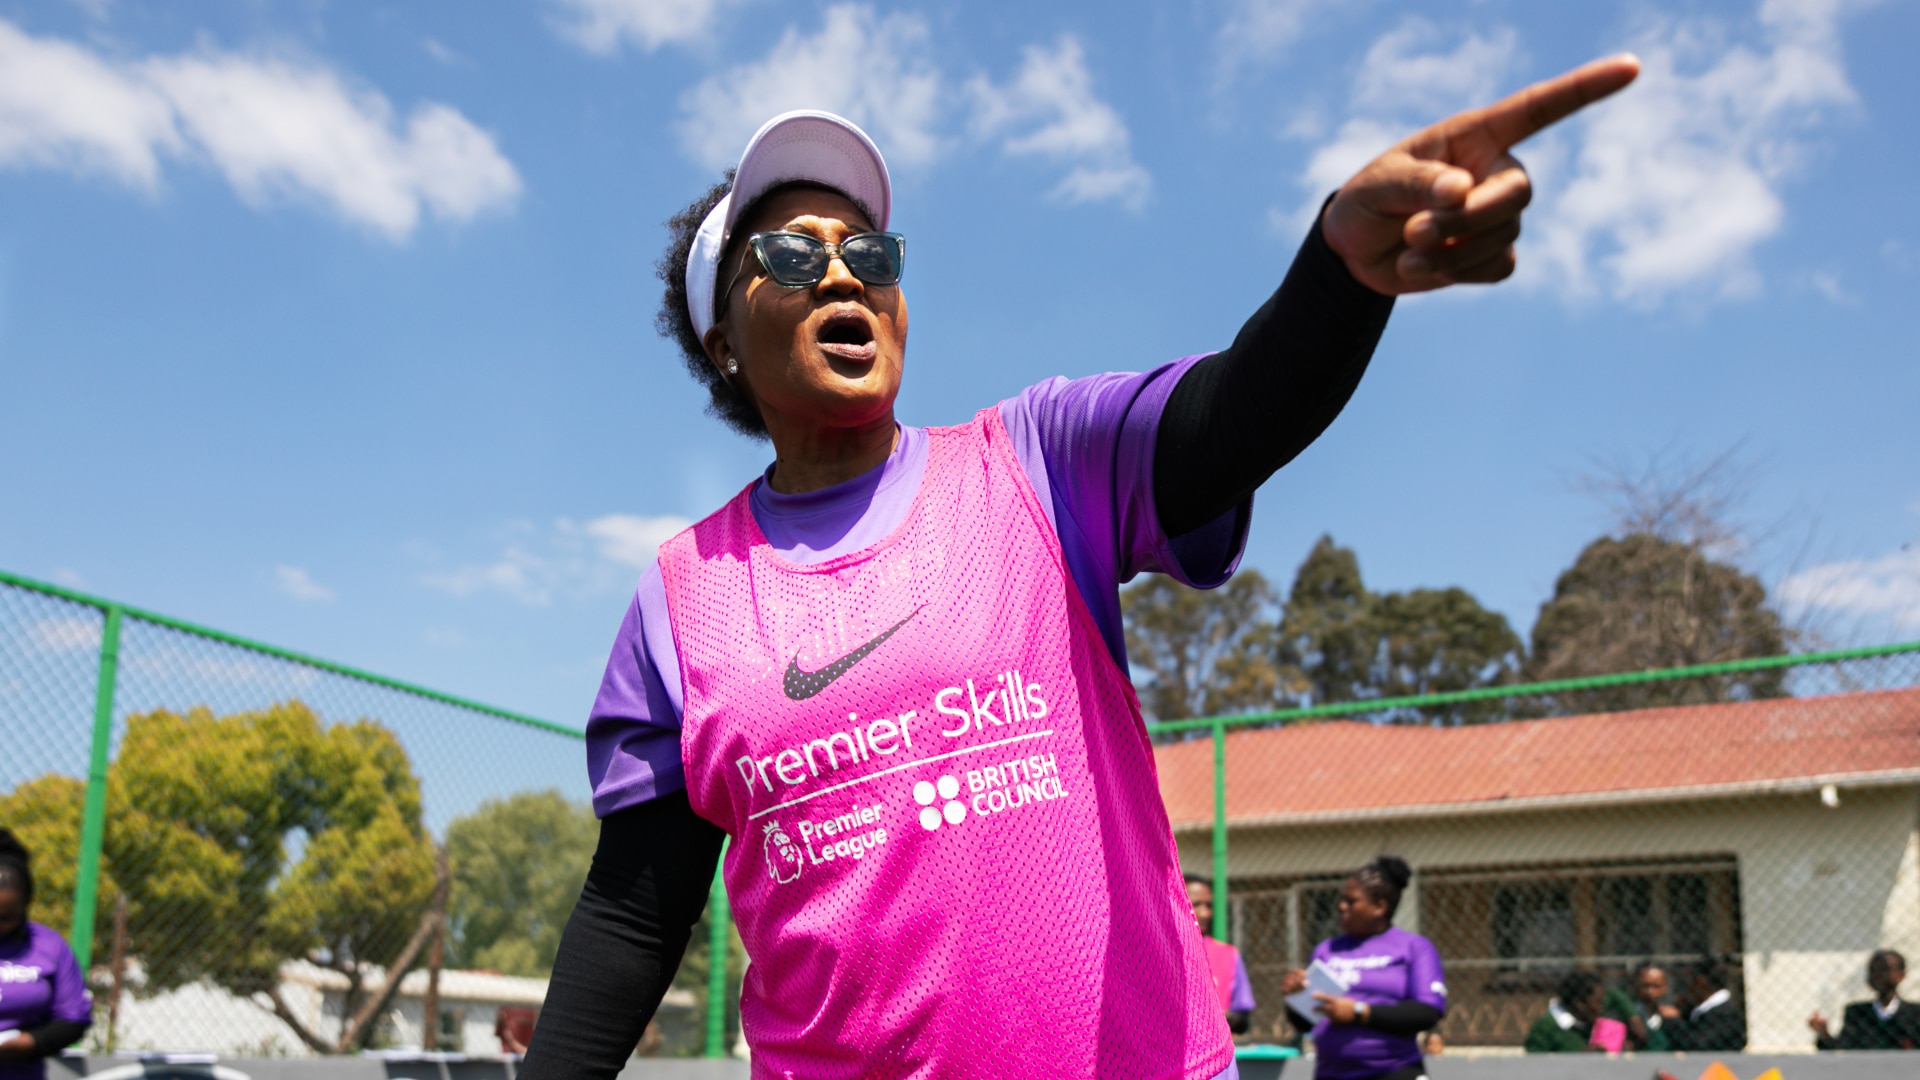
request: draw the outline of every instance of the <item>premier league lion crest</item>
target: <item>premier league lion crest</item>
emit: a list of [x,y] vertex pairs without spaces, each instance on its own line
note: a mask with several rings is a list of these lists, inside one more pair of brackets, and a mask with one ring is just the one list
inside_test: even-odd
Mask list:
[[800,875],[804,861],[800,847],[787,834],[778,822],[769,822],[764,827],[765,854],[770,875],[776,883],[786,883],[797,879]]

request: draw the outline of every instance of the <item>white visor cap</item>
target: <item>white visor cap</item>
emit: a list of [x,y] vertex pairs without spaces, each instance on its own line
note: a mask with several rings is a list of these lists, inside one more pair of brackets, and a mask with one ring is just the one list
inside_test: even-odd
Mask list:
[[858,126],[838,115],[826,111],[800,110],[778,115],[764,124],[748,143],[738,165],[731,190],[708,214],[694,237],[685,278],[689,313],[697,336],[703,339],[713,324],[719,263],[732,235],[739,213],[772,188],[795,181],[814,183],[843,193],[866,213],[874,229],[884,231],[889,223],[891,195],[889,173],[878,147]]

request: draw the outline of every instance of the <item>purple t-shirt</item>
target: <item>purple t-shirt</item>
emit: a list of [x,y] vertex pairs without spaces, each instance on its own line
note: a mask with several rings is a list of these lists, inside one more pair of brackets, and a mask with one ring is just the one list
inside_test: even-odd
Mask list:
[[1244,957],[1236,952],[1234,976],[1229,998],[1228,1012],[1251,1012],[1257,1008],[1257,1003],[1252,991],[1250,980],[1244,961]]
[[[1343,935],[1319,943],[1312,957],[1330,967],[1346,988],[1346,996],[1357,1002],[1380,1006],[1410,1000],[1426,1003],[1445,1013],[1447,1004],[1444,976],[1438,952],[1428,939],[1395,926],[1366,939]],[[1411,1037],[1390,1035],[1357,1025],[1335,1025],[1323,1018],[1312,1029],[1318,1057],[1315,1077],[1336,1080],[1373,1076],[1419,1062],[1422,1057],[1417,1041]]]
[[[1117,587],[1143,571],[1164,572],[1189,585],[1208,589],[1225,582],[1237,564],[1246,536],[1252,499],[1176,541],[1163,534],[1153,500],[1153,455],[1165,401],[1197,355],[1142,373],[1112,373],[1071,380],[1056,376],[998,404],[1018,458],[1061,542],[1066,563],[1115,660],[1127,668]],[[587,728],[588,766],[595,812],[599,817],[686,788],[679,741],[684,694],[658,563],[645,570],[617,634]],[[763,475],[750,496],[754,517],[773,548],[790,561],[810,564],[862,549],[884,538],[904,517],[923,478],[928,442],[924,429],[902,426],[897,446],[883,465],[837,486],[793,496],[773,491]]]
[[[0,1031],[19,1031],[56,1020],[83,1023],[91,1023],[91,1002],[72,950],[59,934],[45,925],[29,921],[23,934],[0,944]],[[0,1062],[0,1080],[38,1080],[46,1074],[43,1060]]]

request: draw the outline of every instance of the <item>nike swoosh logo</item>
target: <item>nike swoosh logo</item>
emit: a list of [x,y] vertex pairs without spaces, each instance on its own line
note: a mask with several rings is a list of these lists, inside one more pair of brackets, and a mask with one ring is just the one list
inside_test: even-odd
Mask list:
[[783,679],[783,686],[786,696],[795,701],[803,701],[821,692],[877,648],[919,613],[921,609],[916,610],[862,646],[816,671],[804,671],[798,665],[798,653],[790,662]]

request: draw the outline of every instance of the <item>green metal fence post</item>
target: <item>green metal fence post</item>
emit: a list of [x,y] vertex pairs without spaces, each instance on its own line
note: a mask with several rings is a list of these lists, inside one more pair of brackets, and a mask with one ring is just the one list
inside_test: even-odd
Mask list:
[[107,803],[107,781],[120,631],[123,612],[118,606],[107,606],[102,634],[89,771],[85,796],[73,916],[68,938],[82,973],[90,967]]
[[721,865],[716,871],[710,894],[710,964],[705,1057],[722,1058],[727,1056],[726,1031],[728,982],[727,969],[730,952],[730,912],[723,879],[725,850],[723,846]]
[[1228,941],[1229,927],[1228,856],[1228,836],[1226,816],[1225,720],[1216,720],[1212,726],[1214,803],[1212,837],[1213,922],[1212,935],[1218,941]]

